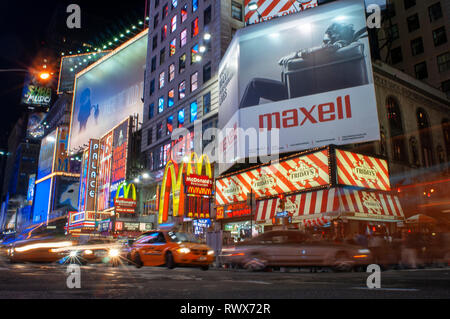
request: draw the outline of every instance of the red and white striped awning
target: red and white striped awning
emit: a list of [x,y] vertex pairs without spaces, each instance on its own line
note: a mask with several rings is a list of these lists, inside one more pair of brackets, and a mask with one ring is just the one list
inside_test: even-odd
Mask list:
[[[344,216],[355,219],[394,221],[404,220],[404,214],[398,197],[387,193],[362,191],[343,188],[332,188],[328,189],[299,194],[286,197],[285,211],[291,213],[294,220],[301,220],[305,226],[322,226],[338,215]],[[255,220],[260,222],[272,220],[278,211],[279,202],[279,198],[259,201],[257,203]]]

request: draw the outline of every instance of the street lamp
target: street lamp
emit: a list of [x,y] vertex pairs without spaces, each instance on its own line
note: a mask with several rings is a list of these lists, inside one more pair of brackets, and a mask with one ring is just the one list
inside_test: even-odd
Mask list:
[[257,2],[255,1],[251,1],[253,2],[250,2],[248,7],[250,11],[256,11],[258,15],[258,19],[260,23],[261,21],[262,16],[259,12],[258,9],[259,7]]

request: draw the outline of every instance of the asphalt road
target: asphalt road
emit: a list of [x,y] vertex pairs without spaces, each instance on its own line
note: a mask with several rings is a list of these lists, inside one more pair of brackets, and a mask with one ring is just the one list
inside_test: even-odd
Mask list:
[[450,298],[450,268],[423,269],[417,270],[392,270],[381,272],[381,289],[368,289],[366,283],[369,273],[361,272],[335,273],[330,271],[312,273],[307,270],[290,270],[286,272],[251,272],[240,270],[222,270],[212,269],[205,271],[194,268],[178,268],[171,270],[160,267],[144,267],[140,269],[127,265],[122,265],[116,268],[105,265],[89,265],[80,267],[80,288],[68,289],[67,284],[67,266],[55,264],[9,264],[5,258],[0,257],[0,298],[40,298],[44,299],[63,298],[139,298],[162,299],[276,299],[357,298],[367,299],[380,298]]

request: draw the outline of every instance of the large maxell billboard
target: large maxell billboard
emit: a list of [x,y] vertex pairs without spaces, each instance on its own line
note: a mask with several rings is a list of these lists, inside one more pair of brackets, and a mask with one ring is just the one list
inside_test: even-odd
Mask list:
[[342,0],[264,23],[248,27],[238,31],[222,61],[219,70],[219,127],[222,131],[219,141],[219,170],[221,174],[236,163],[246,158],[256,158],[262,155],[283,153],[303,150],[331,144],[342,145],[379,140],[379,128],[369,43],[367,33],[364,0]]

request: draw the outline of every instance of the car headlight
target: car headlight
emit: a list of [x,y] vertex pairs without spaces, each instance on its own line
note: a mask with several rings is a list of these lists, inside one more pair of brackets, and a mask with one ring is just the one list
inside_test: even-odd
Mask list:
[[77,255],[77,251],[71,251],[69,254],[70,257],[76,257]]
[[190,253],[190,249],[188,248],[181,248],[177,250],[179,253],[187,254]]
[[113,249],[109,250],[109,257],[118,257],[120,253],[118,249]]
[[89,255],[93,254],[93,251],[88,249],[84,251],[84,254]]
[[208,253],[206,254],[210,255],[214,255],[214,250],[208,250]]
[[359,249],[358,252],[360,254],[369,254],[370,252],[370,250],[368,249]]

